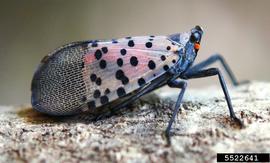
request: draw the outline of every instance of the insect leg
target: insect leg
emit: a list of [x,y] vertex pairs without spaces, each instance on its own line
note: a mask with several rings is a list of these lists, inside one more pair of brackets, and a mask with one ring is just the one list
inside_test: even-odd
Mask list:
[[195,65],[190,68],[191,71],[197,71],[202,69],[218,61],[220,61],[222,65],[227,73],[230,79],[234,86],[238,86],[237,85],[246,83],[249,81],[246,81],[238,82],[235,76],[227,63],[223,57],[219,54],[214,54],[204,61],[201,62]]
[[176,116],[180,109],[180,105],[185,91],[187,86],[187,85],[186,81],[180,81],[176,80],[168,83],[169,87],[178,88],[182,89],[181,90],[180,92],[177,100],[175,106],[172,117],[170,119],[167,127],[165,131],[165,136],[167,140],[167,144],[170,145],[171,143],[170,136],[170,132],[172,124],[174,121]]
[[229,95],[227,87],[224,79],[218,68],[209,68],[209,69],[193,71],[187,71],[184,75],[183,73],[183,78],[186,79],[199,78],[213,76],[218,75],[219,81],[220,83],[225,96],[226,101],[229,109],[230,115],[231,118],[237,123],[238,123],[241,128],[244,126],[241,120],[237,118],[233,109],[230,96]]

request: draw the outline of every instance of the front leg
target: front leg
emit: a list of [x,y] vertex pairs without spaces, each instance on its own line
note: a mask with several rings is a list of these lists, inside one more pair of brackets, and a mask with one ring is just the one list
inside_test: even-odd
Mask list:
[[182,78],[186,79],[199,78],[207,77],[211,76],[218,75],[219,81],[221,85],[229,110],[230,114],[230,116],[234,121],[238,123],[241,128],[244,126],[241,120],[237,118],[233,109],[230,96],[229,95],[227,87],[223,77],[219,70],[220,69],[214,68],[208,68],[210,69],[200,70],[194,71],[193,69],[192,71],[188,70],[185,74],[183,74]]
[[172,124],[175,120],[175,118],[178,112],[179,112],[180,106],[184,93],[186,89],[187,85],[186,81],[182,81],[174,80],[176,81],[172,81],[168,83],[168,86],[174,88],[180,88],[181,90],[178,96],[178,98],[176,102],[175,107],[173,111],[172,117],[170,119],[167,127],[165,131],[165,136],[167,140],[167,144],[169,145],[171,144],[170,133],[171,128]]
[[223,57],[219,54],[214,54],[204,61],[201,62],[195,65],[190,68],[190,71],[197,71],[201,70],[214,63],[218,61],[220,61],[225,70],[234,86],[238,86],[237,85],[246,83],[249,81],[244,81],[238,82],[236,78],[231,69]]

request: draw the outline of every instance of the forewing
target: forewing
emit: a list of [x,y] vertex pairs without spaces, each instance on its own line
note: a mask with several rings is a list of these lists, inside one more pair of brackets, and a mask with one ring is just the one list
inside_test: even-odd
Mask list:
[[178,57],[174,49],[178,48],[178,45],[174,45],[166,36],[143,36],[139,37],[129,37],[111,41],[89,43],[87,47],[84,47],[84,61],[83,76],[86,87],[87,100],[90,108],[94,108],[105,104],[123,96],[137,89],[145,84],[150,82],[159,76],[165,73],[165,71],[175,63]]

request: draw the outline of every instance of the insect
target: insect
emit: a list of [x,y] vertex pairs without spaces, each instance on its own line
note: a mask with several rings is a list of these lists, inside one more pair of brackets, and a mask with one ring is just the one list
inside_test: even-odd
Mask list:
[[[165,132],[165,135],[170,145],[170,133],[171,127],[179,110],[182,99],[187,86],[187,79],[213,76],[217,75],[219,79],[229,110],[231,118],[241,126],[244,124],[236,117],[234,112],[229,94],[223,77],[218,68],[206,68],[211,64],[217,61],[221,62],[233,83],[235,86],[239,84],[228,65],[222,57],[223,56],[217,54],[200,63],[193,65],[199,49],[203,31],[199,25],[187,32],[179,33],[166,36],[149,36],[129,37],[104,41],[87,41],[75,42],[64,46],[44,57],[34,75],[31,88],[32,94],[31,100],[33,108],[41,112],[53,115],[70,115],[86,111],[98,112],[102,108],[110,107],[111,109],[116,110],[125,107],[142,96],[165,85],[174,88],[181,89],[171,117]],[[120,98],[122,102],[115,102],[119,100]]]

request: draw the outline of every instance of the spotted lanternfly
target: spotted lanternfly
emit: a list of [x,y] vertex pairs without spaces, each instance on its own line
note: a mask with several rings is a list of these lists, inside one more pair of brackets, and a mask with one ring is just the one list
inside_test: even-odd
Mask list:
[[[125,107],[132,102],[144,95],[152,91],[165,85],[172,87],[181,89],[174,111],[167,128],[165,134],[170,144],[170,132],[171,126],[180,108],[180,104],[186,88],[188,79],[218,75],[229,109],[231,117],[242,126],[241,121],[237,118],[233,110],[228,91],[223,77],[217,68],[205,68],[209,65],[216,61],[221,61],[234,85],[238,84],[232,72],[224,60],[220,55],[214,55],[208,59],[196,65],[192,65],[196,57],[198,52],[203,31],[199,25],[187,32],[174,34],[166,36],[149,36],[129,37],[107,41],[98,41],[100,40],[75,42],[61,47],[42,59],[41,63],[34,75],[32,82],[32,102],[33,108],[41,112],[53,115],[70,115],[89,110],[93,112],[97,112],[103,108],[109,107],[115,110]],[[115,102],[121,99],[120,102]]]

